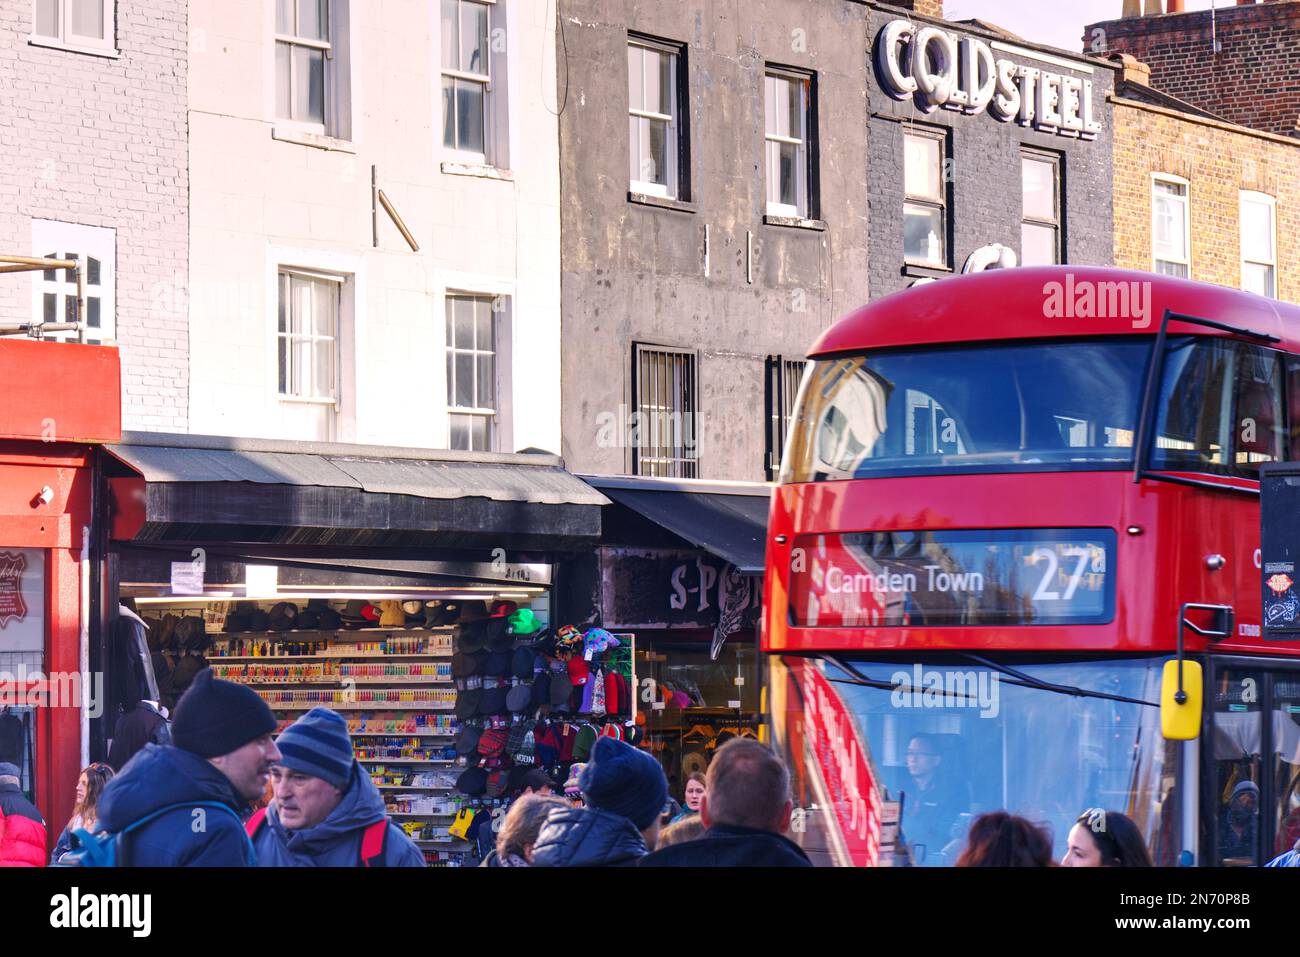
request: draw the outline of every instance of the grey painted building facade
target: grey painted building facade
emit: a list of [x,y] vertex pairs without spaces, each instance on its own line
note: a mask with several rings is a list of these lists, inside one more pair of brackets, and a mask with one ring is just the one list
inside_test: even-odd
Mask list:
[[[872,75],[867,89],[870,199],[870,297],[889,295],[922,279],[941,279],[991,261],[997,244],[1013,252],[1018,264],[1069,263],[1108,265],[1113,262],[1112,167],[1112,116],[1108,98],[1114,86],[1114,69],[1103,61],[1032,45],[977,23],[945,23],[871,3],[867,26]],[[927,77],[918,77],[911,53],[923,41],[932,67],[939,68],[943,56],[956,54],[958,82],[949,90],[926,91]],[[970,59],[984,63],[974,79],[966,72]],[[932,27],[950,39],[922,33]]]
[[[764,479],[774,416],[769,414],[769,377],[790,383],[810,343],[832,320],[867,299],[867,129],[864,90],[868,87],[867,5],[849,0],[777,0],[738,7],[702,0],[640,4],[627,0],[561,0],[557,45],[561,111],[563,457],[573,472],[663,474],[722,480]],[[769,370],[768,357],[782,357],[786,364]]]

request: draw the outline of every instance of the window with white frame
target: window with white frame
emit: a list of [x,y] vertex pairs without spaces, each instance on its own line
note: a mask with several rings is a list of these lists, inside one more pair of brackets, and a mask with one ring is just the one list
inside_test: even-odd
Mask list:
[[1153,270],[1160,274],[1185,278],[1190,278],[1190,238],[1189,183],[1177,177],[1157,176],[1153,179],[1152,194],[1152,242]]
[[498,390],[497,385],[498,329],[493,297],[450,293],[446,298],[447,384],[449,419],[449,449],[472,451],[494,451],[497,443]]
[[444,147],[486,161],[489,149],[493,81],[492,80],[490,38],[492,29],[493,3],[476,0],[441,0],[441,61]]
[[98,53],[115,53],[114,27],[115,15],[115,0],[34,0],[32,39],[39,43],[46,43]]
[[764,76],[766,176],[767,191],[766,206],[769,215],[807,218],[810,214],[811,176],[811,159],[810,138],[813,127],[812,118],[811,78],[807,75],[770,70]]
[[1240,195],[1241,263],[1241,281],[1243,289],[1263,296],[1272,297],[1276,296],[1276,200],[1267,194],[1243,190]]
[[943,133],[914,130],[904,133],[905,183],[904,222],[904,256],[906,261],[933,266],[944,266],[947,262],[946,242],[947,228],[944,178],[945,142]]
[[326,128],[329,83],[327,76],[333,56],[330,28],[330,0],[276,0],[276,118]]
[[281,268],[278,275],[278,392],[281,397],[337,406],[339,373],[338,346],[342,287],[346,277],[293,269]]
[[1060,162],[1058,156],[1026,150],[1021,153],[1022,175],[1022,226],[1021,263],[1026,266],[1053,265],[1061,262],[1061,241]]
[[628,44],[628,70],[630,157],[629,174],[631,191],[668,198],[682,197],[679,155],[683,111],[678,79],[680,48],[633,38]]
[[[112,228],[94,227],[48,220],[32,220],[32,253],[39,258],[73,260],[78,262],[83,281],[87,341],[99,342],[115,338],[115,232]],[[71,270],[59,269],[34,273],[33,322],[60,323],[76,321],[76,279]],[[51,338],[76,340],[76,333],[51,334]]]

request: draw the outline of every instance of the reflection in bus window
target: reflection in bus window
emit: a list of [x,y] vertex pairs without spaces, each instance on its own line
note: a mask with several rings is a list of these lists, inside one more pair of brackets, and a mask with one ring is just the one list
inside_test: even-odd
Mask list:
[[1214,700],[1212,759],[1215,770],[1214,784],[1218,815],[1216,864],[1223,866],[1255,866],[1261,863],[1259,849],[1261,754],[1262,744],[1261,699],[1264,685],[1261,671],[1224,669],[1218,672]]
[[1227,451],[1231,443],[1231,392],[1226,385],[1231,382],[1235,343],[1229,340],[1183,338],[1169,341],[1166,350],[1163,381],[1159,398],[1154,448],[1151,459],[1152,466],[1159,469],[1196,471],[1227,471]]
[[[961,852],[970,823],[980,813],[1003,809],[1049,827],[1057,860],[1064,854],[1068,833],[1080,813],[1092,806],[1125,812],[1140,827],[1156,864],[1175,865],[1180,851],[1180,804],[1175,789],[1181,753],[1179,744],[1161,738],[1159,708],[1123,701],[1067,694],[1028,684],[966,661],[946,663],[852,658],[853,673],[828,659],[772,657],[769,683],[774,742],[790,764],[799,826],[791,835],[818,864],[861,864],[852,833],[864,780],[874,779],[879,802],[902,802],[901,838],[892,865],[951,866]],[[1145,701],[1158,700],[1161,661],[1127,659],[1015,665],[1033,680]],[[845,739],[850,736],[865,751],[862,762],[855,761]]]
[[870,355],[815,361],[802,388],[783,467],[782,482],[841,480],[895,471],[1062,466],[1121,468],[1131,463],[1139,396],[1151,343],[1146,337],[1104,338],[886,350]]
[[1300,847],[1300,677],[1294,672],[1278,672],[1274,678],[1273,690],[1274,770],[1273,778],[1277,795],[1273,848],[1270,858]]
[[1238,347],[1236,413],[1237,433],[1234,459],[1239,471],[1253,477],[1257,476],[1260,463],[1283,460],[1285,432],[1282,410],[1282,377],[1278,353],[1256,347],[1243,345]]

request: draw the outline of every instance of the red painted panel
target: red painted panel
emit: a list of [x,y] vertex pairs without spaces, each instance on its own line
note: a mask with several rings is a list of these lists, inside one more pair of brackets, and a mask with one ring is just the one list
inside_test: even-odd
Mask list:
[[[102,442],[121,441],[120,361],[116,347],[0,338],[0,382],[7,385],[0,389],[0,439],[29,439],[41,441]],[[13,383],[28,383],[16,388]]]

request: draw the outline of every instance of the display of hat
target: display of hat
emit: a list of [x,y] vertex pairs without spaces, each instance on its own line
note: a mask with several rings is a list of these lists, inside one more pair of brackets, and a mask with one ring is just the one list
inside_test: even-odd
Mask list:
[[589,724],[584,724],[579,728],[574,742],[573,757],[575,761],[584,761],[590,756],[591,750],[598,736],[595,727]]
[[[236,602],[235,608],[226,615],[224,631],[230,633],[241,633],[249,630],[249,621],[251,612],[256,609],[256,604],[246,601]],[[149,644],[151,648],[155,647],[162,648],[166,645],[167,615],[154,626],[149,631]]]
[[508,739],[508,732],[501,728],[488,728],[482,731],[477,744],[477,752],[485,757],[493,757],[501,754],[505,751]]
[[520,647],[514,651],[511,667],[511,674],[515,677],[521,679],[530,679],[534,673],[534,661],[535,655],[529,647]]
[[551,704],[550,685],[551,679],[549,673],[543,672],[535,676],[530,686],[530,706],[535,708]]
[[494,617],[488,619],[484,622],[485,628],[485,645],[490,651],[503,652],[509,651],[512,647],[514,642],[514,636],[509,632],[508,621],[505,617]]
[[507,618],[516,611],[518,606],[516,602],[508,600],[498,600],[492,604],[491,608],[490,617],[496,617]]
[[536,653],[552,658],[556,657],[557,648],[555,635],[549,631],[543,631],[534,636],[531,646]]
[[258,608],[256,608],[249,613],[248,626],[248,631],[253,632],[264,632],[269,630],[270,626],[270,617],[267,612]]
[[471,674],[482,676],[487,675],[488,651],[480,650],[465,655],[473,664],[473,670]]
[[503,714],[507,712],[506,700],[508,692],[505,687],[483,689],[478,708],[478,714],[485,715]]
[[296,627],[301,630],[317,630],[320,626],[320,615],[316,610],[308,608],[303,610],[298,613]]
[[568,707],[573,685],[565,676],[552,673],[550,683],[550,704],[552,708],[564,709]]
[[485,651],[486,663],[484,673],[485,676],[505,678],[511,676],[512,656],[505,651]]
[[489,775],[482,767],[470,767],[457,778],[456,785],[457,790],[471,797],[478,797],[486,793]]
[[637,725],[624,728],[624,740],[630,745],[638,747],[644,738],[644,733],[641,727]]
[[417,600],[407,600],[400,603],[404,618],[404,625],[408,627],[421,625],[425,623],[426,619],[424,602]]
[[468,653],[476,652],[483,648],[485,643],[484,630],[473,623],[463,623],[457,626],[454,643],[456,650]]
[[474,674],[477,663],[472,656],[459,652],[452,655],[451,664],[451,673],[454,678],[463,678]]
[[283,601],[274,605],[270,613],[270,629],[274,631],[286,631],[297,627],[298,609],[293,602]]
[[590,675],[590,670],[586,661],[578,657],[569,660],[568,665],[568,672],[570,683],[574,686],[585,685]]
[[690,707],[691,703],[689,696],[685,692],[679,691],[673,692],[673,703],[675,707],[682,708]]
[[508,618],[508,625],[511,633],[517,637],[525,637],[532,636],[541,630],[541,624],[531,609],[525,608],[513,611]]
[[340,614],[335,610],[327,606],[318,611],[320,629],[329,631],[336,630],[341,626],[342,622]]
[[485,790],[488,797],[500,797],[507,792],[509,781],[509,772],[504,769],[499,769],[492,772],[488,778]]
[[600,731],[601,736],[613,737],[618,740],[624,740],[625,736],[623,732],[622,726],[616,723],[610,723],[603,726]]
[[406,622],[406,616],[400,601],[392,599],[380,601],[378,606],[380,611],[379,623],[380,627],[403,627]]
[[565,782],[564,789],[566,795],[571,797],[580,793],[579,780],[586,767],[586,763],[576,763],[570,769],[568,777]]
[[601,654],[611,648],[620,646],[620,641],[604,628],[590,628],[584,635],[584,657],[590,659],[591,655]]
[[555,650],[555,657],[568,662],[581,648],[583,639],[582,633],[575,627],[571,625],[564,625],[556,631]]
[[555,734],[558,745],[558,759],[560,763],[567,763],[574,760],[573,751],[577,733],[576,729],[573,725],[563,724],[555,728]]
[[457,696],[454,713],[458,719],[464,720],[474,716],[479,713],[483,692],[479,689],[461,691]]
[[510,688],[507,694],[506,702],[508,710],[513,713],[520,713],[529,709],[531,700],[531,685],[524,683],[520,683]]
[[554,765],[559,759],[560,742],[554,730],[549,724],[545,725],[539,723],[534,729],[535,754],[537,763],[546,766]]
[[465,756],[477,751],[482,730],[478,726],[466,724],[462,727],[455,740],[455,750],[458,755]]
[[460,602],[434,601],[426,603],[424,614],[426,627],[431,628],[448,626],[456,623],[460,617],[461,606]]
[[519,722],[511,727],[507,743],[506,752],[517,763],[532,764],[535,747],[534,729],[537,722],[527,720]]
[[459,611],[460,621],[465,622],[470,622],[484,619],[489,617],[489,609],[487,603],[481,600],[470,600],[461,602]]

